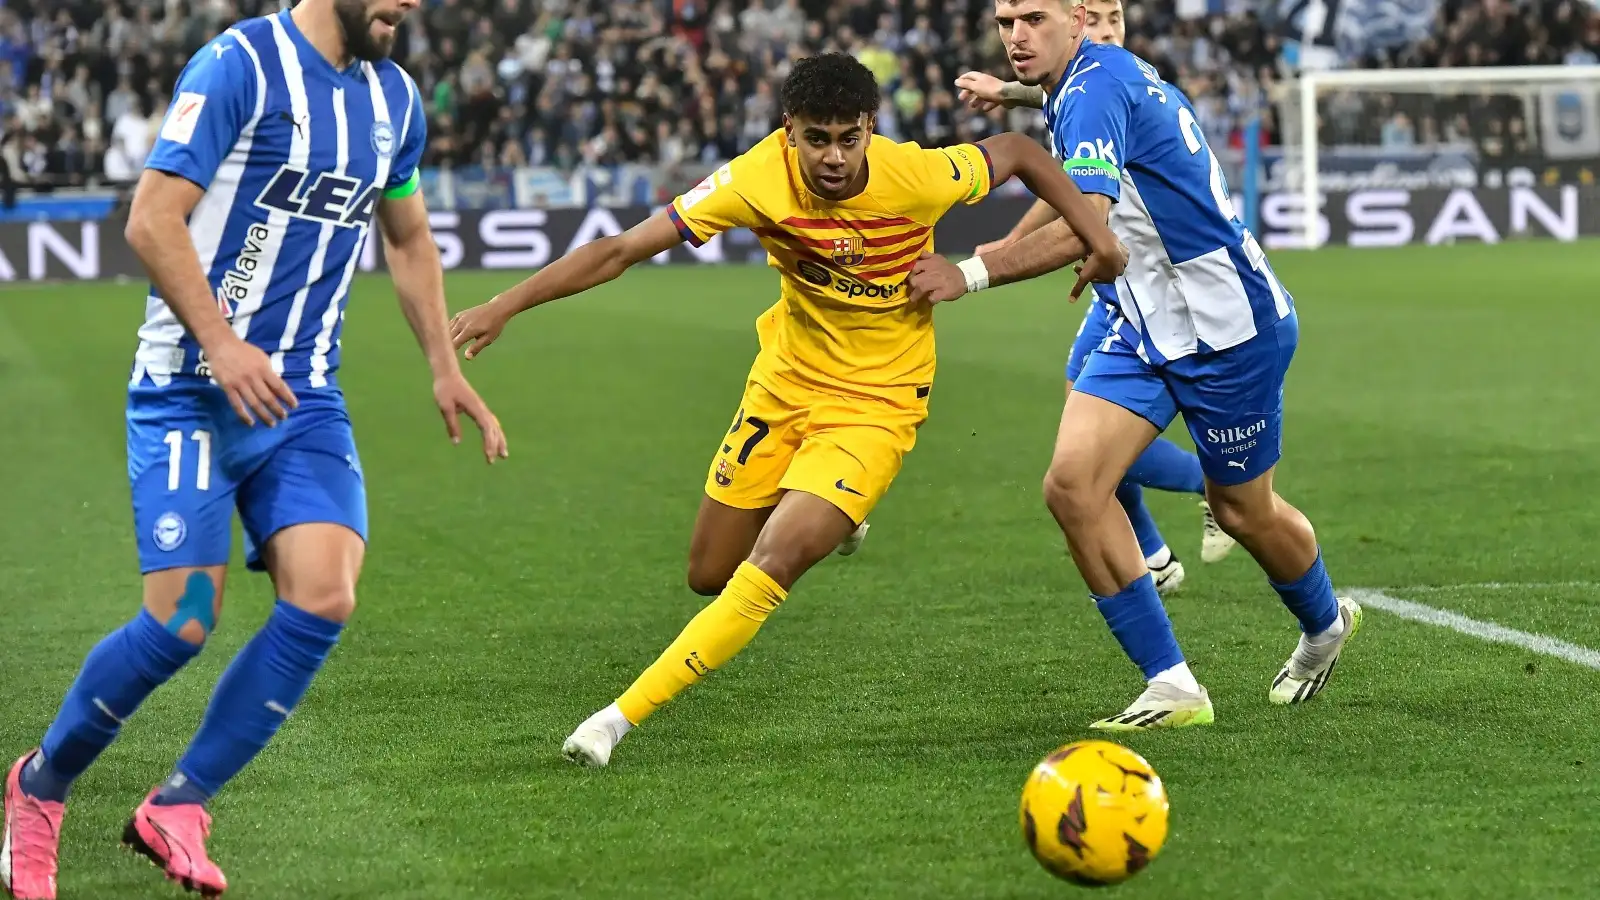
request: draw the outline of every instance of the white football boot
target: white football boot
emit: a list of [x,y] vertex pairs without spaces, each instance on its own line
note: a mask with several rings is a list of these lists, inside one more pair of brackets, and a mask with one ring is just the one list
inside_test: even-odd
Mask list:
[[606,767],[614,748],[633,726],[614,704],[588,717],[562,744],[562,755],[568,760],[583,766],[594,767]]
[[846,557],[851,556],[859,550],[865,538],[870,527],[868,523],[862,522],[851,535],[841,542],[836,551],[839,556]]
[[1339,622],[1343,631],[1336,637],[1315,643],[1309,635],[1302,634],[1297,647],[1273,681],[1269,693],[1269,700],[1274,704],[1297,704],[1310,700],[1325,688],[1346,644],[1359,628],[1362,617],[1362,607],[1350,598],[1338,598]]
[[1159,595],[1165,596],[1177,591],[1183,583],[1185,578],[1185,571],[1183,565],[1175,555],[1169,552],[1169,558],[1165,565],[1158,567],[1150,567],[1155,587]]
[[1214,710],[1205,687],[1197,685],[1198,691],[1193,693],[1166,681],[1151,681],[1144,692],[1123,712],[1091,724],[1090,729],[1117,732],[1126,732],[1213,724]]
[[1199,503],[1203,516],[1203,538],[1201,556],[1203,562],[1208,563],[1218,562],[1225,558],[1237,544],[1236,540],[1227,534],[1218,524],[1208,502],[1202,499]]

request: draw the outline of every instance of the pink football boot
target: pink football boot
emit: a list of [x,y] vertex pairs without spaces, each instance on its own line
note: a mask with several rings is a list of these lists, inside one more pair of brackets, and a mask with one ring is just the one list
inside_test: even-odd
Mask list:
[[152,791],[125,828],[122,843],[163,869],[168,878],[190,891],[209,897],[220,896],[228,886],[224,874],[208,857],[204,843],[209,836],[211,818],[203,806],[196,804],[161,806],[152,803],[157,791]]
[[3,809],[3,834],[0,838],[0,887],[14,900],[55,900],[60,828],[64,814],[64,803],[34,799],[24,794],[20,785],[20,776],[24,766],[37,751],[30,751],[15,762],[5,779]]

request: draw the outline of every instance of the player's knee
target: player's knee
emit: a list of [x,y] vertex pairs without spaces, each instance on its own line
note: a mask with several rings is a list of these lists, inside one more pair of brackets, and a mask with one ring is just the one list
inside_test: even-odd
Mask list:
[[1046,505],[1058,519],[1076,521],[1086,518],[1105,506],[1105,500],[1091,480],[1071,467],[1062,465],[1052,465],[1044,477],[1042,487]]
[[709,542],[696,541],[689,555],[686,578],[690,590],[697,595],[712,597],[719,595],[731,578],[744,556],[739,554],[727,552],[725,548],[713,545]]
[[1236,539],[1246,539],[1273,527],[1273,509],[1277,498],[1270,493],[1261,498],[1247,494],[1213,490],[1207,493],[1213,516],[1222,530]]
[[787,591],[817,562],[822,554],[806,551],[797,545],[777,546],[763,546],[758,544],[747,561]]
[[341,583],[337,581],[330,581],[324,584],[316,584],[283,599],[298,608],[320,618],[334,622],[345,623],[352,617],[356,606],[355,587],[353,583]]
[[711,597],[719,595],[724,589],[731,576],[727,571],[714,570],[691,561],[687,575],[687,583],[691,591],[697,595]]

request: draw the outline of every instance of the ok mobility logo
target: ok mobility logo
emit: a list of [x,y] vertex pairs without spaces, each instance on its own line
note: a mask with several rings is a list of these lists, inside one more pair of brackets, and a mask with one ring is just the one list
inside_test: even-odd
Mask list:
[[1114,144],[1108,140],[1097,139],[1093,141],[1080,141],[1074,149],[1073,156],[1064,163],[1064,168],[1071,177],[1087,177],[1100,176],[1120,181],[1121,173]]

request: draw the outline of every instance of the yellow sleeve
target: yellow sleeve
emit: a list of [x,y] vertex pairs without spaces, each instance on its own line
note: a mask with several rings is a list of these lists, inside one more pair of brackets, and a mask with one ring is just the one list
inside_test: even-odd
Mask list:
[[741,165],[743,156],[723,166],[673,201],[669,215],[681,236],[692,245],[700,246],[717,234],[740,227],[757,227],[762,224],[758,212],[741,191],[742,185],[736,184],[736,176],[749,177],[748,167]]
[[986,197],[992,188],[994,168],[987,152],[981,145],[971,143],[942,148],[920,150],[925,171],[921,188],[918,192],[924,200],[929,225],[958,203],[974,204]]

